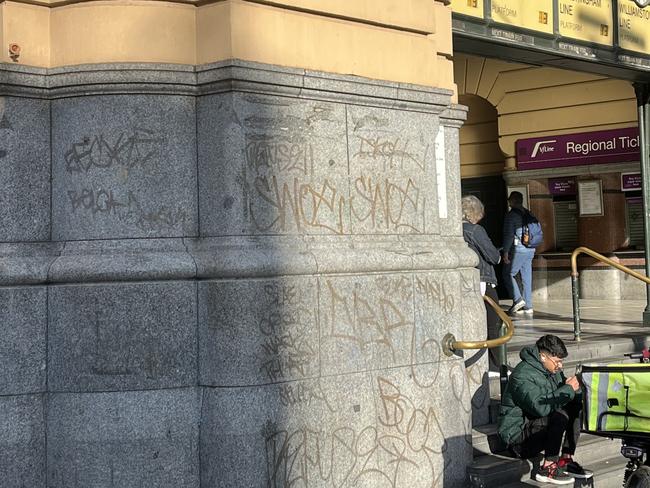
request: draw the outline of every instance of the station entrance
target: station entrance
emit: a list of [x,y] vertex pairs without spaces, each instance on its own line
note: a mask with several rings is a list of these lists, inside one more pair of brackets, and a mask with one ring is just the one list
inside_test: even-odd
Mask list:
[[[493,0],[481,2],[453,1],[454,70],[459,102],[469,108],[467,120],[460,133],[461,185],[464,194],[474,194],[484,202],[487,211],[483,224],[495,244],[500,245],[502,219],[507,210],[507,194],[514,190],[523,192],[526,206],[542,220],[546,239],[535,260],[534,286],[536,299],[570,298],[569,254],[579,244],[614,257],[625,265],[643,270],[645,266],[642,145],[648,139],[643,121],[639,125],[639,114],[645,113],[650,72],[650,9],[637,8],[632,0],[589,2],[562,0],[535,2]],[[590,298],[646,298],[646,285],[625,279],[585,259],[583,294]]]

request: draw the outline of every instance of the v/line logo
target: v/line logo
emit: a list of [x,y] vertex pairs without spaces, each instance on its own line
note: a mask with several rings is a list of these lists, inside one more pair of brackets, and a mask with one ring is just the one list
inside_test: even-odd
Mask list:
[[543,154],[555,151],[555,146],[545,145],[546,144],[552,144],[558,141],[555,139],[553,140],[545,140],[536,142],[534,146],[532,151],[531,158],[535,158],[538,153]]

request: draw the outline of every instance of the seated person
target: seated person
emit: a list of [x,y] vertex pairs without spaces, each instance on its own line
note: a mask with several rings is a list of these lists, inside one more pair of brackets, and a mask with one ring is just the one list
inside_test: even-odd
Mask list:
[[522,458],[530,458],[544,451],[544,461],[534,476],[537,481],[556,484],[571,484],[574,478],[591,478],[594,473],[581,467],[573,458],[580,433],[580,420],[582,408],[580,386],[576,377],[566,378],[562,372],[562,361],[568,354],[565,345],[559,337],[552,335],[546,335],[539,338],[534,346],[525,346],[520,353],[521,362],[514,368],[502,397],[498,423],[498,434],[515,456]]

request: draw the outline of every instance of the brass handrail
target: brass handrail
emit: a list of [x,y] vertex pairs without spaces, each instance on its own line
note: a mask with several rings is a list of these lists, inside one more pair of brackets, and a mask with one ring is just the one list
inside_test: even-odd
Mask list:
[[506,332],[500,338],[480,341],[457,341],[453,334],[449,333],[444,336],[442,340],[442,348],[444,353],[448,356],[452,356],[456,350],[467,349],[487,349],[497,347],[506,343],[511,339],[514,333],[514,325],[511,319],[499,305],[488,296],[483,296],[484,301],[490,305],[501,319],[506,325]]
[[643,275],[629,268],[586,247],[578,247],[572,252],[571,259],[571,272],[572,290],[574,321],[574,340],[581,341],[580,320],[579,295],[579,285],[578,280],[579,274],[577,268],[577,256],[582,253],[586,254],[600,261],[650,285],[650,278]]

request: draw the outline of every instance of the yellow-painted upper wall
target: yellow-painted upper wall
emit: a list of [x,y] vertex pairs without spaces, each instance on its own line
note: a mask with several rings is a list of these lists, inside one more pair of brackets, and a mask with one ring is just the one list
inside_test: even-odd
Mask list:
[[[303,68],[364,76],[371,78],[404,81],[420,84],[438,86],[438,76],[435,44],[432,37],[414,33],[301,12],[235,0],[230,3],[232,58]],[[211,51],[204,50],[207,56],[198,60],[199,64],[210,62],[216,57]],[[218,4],[212,8],[222,8]]]
[[297,8],[327,16],[338,16],[350,19],[365,21],[393,27],[419,31],[425,33],[435,33],[435,17],[431,0],[411,0],[407,1],[401,0],[326,0],[272,0],[266,3]]
[[137,1],[130,0],[127,6],[117,2],[107,1],[77,4],[56,8],[51,11],[51,41],[52,49],[51,66],[60,66],[98,62],[98,58],[106,62],[148,62],[153,54],[156,62],[194,64],[196,58],[195,7],[191,5]]
[[[505,160],[506,169],[515,169],[515,142],[519,139],[548,135],[585,132],[637,125],[636,101],[632,85],[626,81],[607,78],[596,75],[546,67],[538,67],[457,53],[454,60],[454,73],[460,99],[468,95],[473,95],[486,99],[495,108],[498,115],[498,136],[499,146]],[[493,167],[484,166],[477,170],[482,161],[470,147],[473,143],[468,131],[461,130],[460,138],[461,150],[461,170],[468,176],[482,176],[495,173]],[[473,114],[470,107],[469,118]]]
[[30,6],[17,0],[1,3],[3,51],[2,61],[11,63],[7,50],[8,43],[15,42],[23,48],[18,63],[35,66],[52,67],[91,63],[122,62],[139,62],[203,64],[232,59],[244,60],[444,88],[453,90],[453,68],[449,57],[452,51],[451,8],[442,2],[429,0],[281,0],[259,2],[255,0],[219,0],[206,4],[182,0],[167,2],[155,0],[109,0],[83,1],[67,4],[54,0],[46,0]]
[[10,44],[17,43],[21,46],[20,63],[35,66],[48,66],[51,54],[50,47],[50,17],[48,9],[36,6],[11,2],[0,3],[0,15],[2,19],[0,26],[2,30],[2,54],[0,61],[11,62],[8,48]]
[[197,10],[196,19],[196,45],[197,49],[196,58],[196,64],[203,64],[218,60],[228,59],[233,51],[232,45],[231,18],[231,2],[219,2],[219,3],[201,7]]

